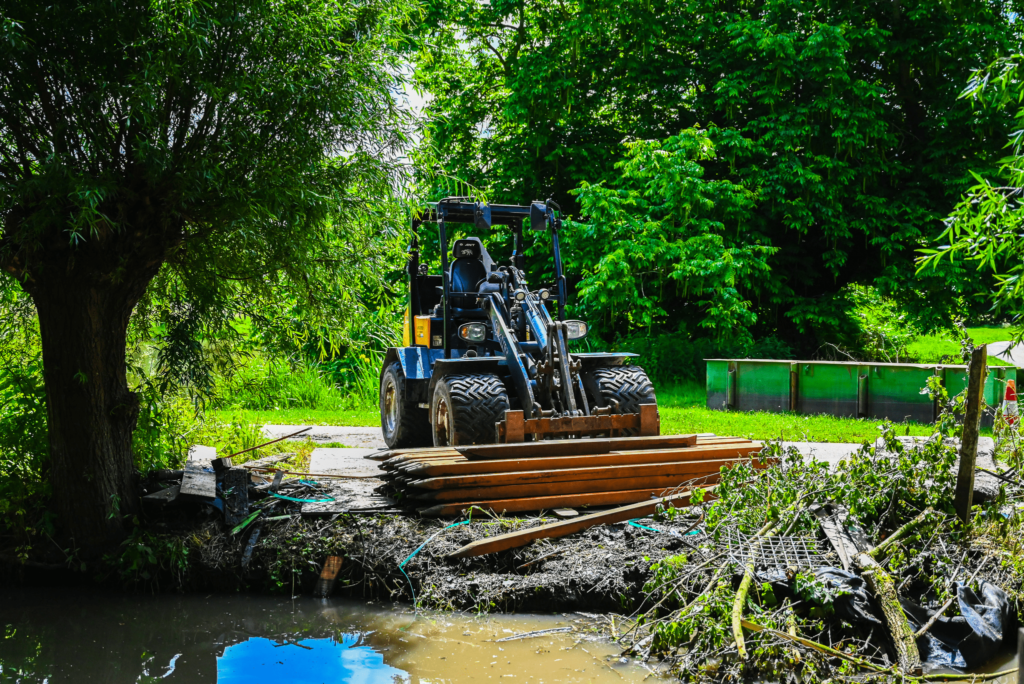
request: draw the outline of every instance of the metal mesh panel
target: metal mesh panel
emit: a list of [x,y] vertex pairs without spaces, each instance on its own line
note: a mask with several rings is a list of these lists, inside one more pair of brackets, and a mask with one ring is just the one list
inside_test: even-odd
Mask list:
[[[799,537],[772,536],[761,539],[754,557],[754,566],[760,568],[774,568],[783,569],[791,567],[802,569],[824,567],[829,565],[816,540]],[[724,540],[734,562],[743,566],[749,561],[753,538],[735,529],[728,529]]]

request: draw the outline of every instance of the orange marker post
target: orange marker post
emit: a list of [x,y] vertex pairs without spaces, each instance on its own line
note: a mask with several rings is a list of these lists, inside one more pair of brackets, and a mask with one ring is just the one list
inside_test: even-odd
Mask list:
[[1015,388],[1015,380],[1007,380],[1003,406],[1003,418],[1007,425],[1014,428],[1018,426],[1019,422],[1019,418],[1017,398]]

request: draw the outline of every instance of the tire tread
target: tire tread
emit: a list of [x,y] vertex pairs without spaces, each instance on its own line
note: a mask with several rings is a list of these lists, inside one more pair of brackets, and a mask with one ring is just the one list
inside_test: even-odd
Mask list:
[[[628,366],[614,366],[598,368],[591,371],[585,379],[585,384],[594,401],[594,405],[602,407],[612,405],[613,401],[618,402],[618,412],[623,413],[638,413],[641,404],[657,403],[656,396],[653,385],[643,368],[635,365]],[[636,434],[637,430],[624,430],[623,433],[628,436]]]
[[445,379],[452,402],[453,420],[453,430],[456,434],[457,444],[487,444],[494,443],[497,437],[495,424],[504,419],[505,413],[509,408],[509,401],[506,389],[500,378],[495,374],[449,375]]

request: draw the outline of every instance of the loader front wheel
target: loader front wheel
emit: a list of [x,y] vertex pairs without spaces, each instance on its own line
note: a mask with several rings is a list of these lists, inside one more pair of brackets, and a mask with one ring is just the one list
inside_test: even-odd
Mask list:
[[496,423],[504,419],[505,413],[509,408],[509,401],[506,389],[498,376],[493,374],[449,375],[436,384],[431,407],[431,422],[434,446],[450,446],[476,444],[489,444],[497,441]]
[[424,447],[431,445],[429,414],[427,410],[419,407],[415,401],[410,401],[406,389],[406,379],[399,363],[395,361],[386,368],[382,377],[380,391],[380,403],[381,425],[385,443],[390,449]]
[[[624,414],[639,413],[641,404],[657,404],[654,388],[645,371],[639,366],[613,366],[598,368],[584,374],[583,381],[592,407],[612,407],[613,411]],[[623,430],[625,436],[638,435],[638,430]]]

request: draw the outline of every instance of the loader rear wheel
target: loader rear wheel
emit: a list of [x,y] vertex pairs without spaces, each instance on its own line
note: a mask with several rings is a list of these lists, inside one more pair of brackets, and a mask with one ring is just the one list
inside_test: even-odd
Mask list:
[[406,379],[399,363],[395,362],[386,368],[382,377],[380,391],[380,403],[381,425],[385,443],[390,449],[423,447],[432,445],[428,409],[419,408],[416,402],[409,400],[406,388]]
[[[641,404],[656,404],[657,400],[653,386],[646,373],[640,366],[614,366],[595,369],[583,375],[584,386],[593,407],[606,407],[610,406],[619,413],[639,413]],[[625,436],[637,434],[638,430],[623,430]]]
[[449,446],[475,444],[489,444],[497,441],[495,424],[504,419],[505,413],[509,408],[509,401],[506,389],[498,376],[493,374],[449,375],[436,384],[431,407],[431,422],[434,446]]

